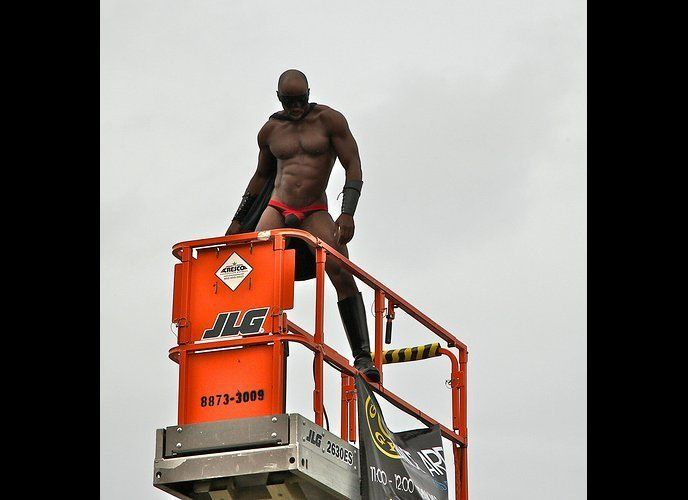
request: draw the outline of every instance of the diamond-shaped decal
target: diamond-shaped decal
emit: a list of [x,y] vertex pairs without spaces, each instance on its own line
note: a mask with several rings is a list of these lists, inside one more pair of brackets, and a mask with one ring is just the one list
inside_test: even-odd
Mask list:
[[235,252],[224,262],[224,263],[216,273],[216,276],[222,280],[229,288],[235,291],[237,288],[250,273],[252,271],[252,267]]

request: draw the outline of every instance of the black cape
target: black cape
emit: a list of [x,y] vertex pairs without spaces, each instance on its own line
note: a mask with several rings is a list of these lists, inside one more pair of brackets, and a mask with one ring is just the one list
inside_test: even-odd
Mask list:
[[[302,240],[295,238],[290,238],[287,248],[296,250],[295,273],[295,280],[301,281],[312,279],[316,277],[315,259],[307,244]],[[262,214],[268,205],[274,188],[274,184],[276,176],[276,171],[266,182],[252,206],[246,215],[241,225],[241,232],[253,232]],[[287,120],[292,120],[288,117],[280,113],[276,113],[270,116],[270,119]],[[308,109],[301,118],[305,117],[315,106],[315,103],[310,103]]]

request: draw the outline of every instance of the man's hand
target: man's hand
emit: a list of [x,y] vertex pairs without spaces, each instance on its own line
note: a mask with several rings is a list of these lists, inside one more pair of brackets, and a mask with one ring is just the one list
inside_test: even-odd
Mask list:
[[240,229],[240,225],[239,221],[235,220],[231,222],[231,223],[225,234],[227,236],[232,235],[238,233]]
[[352,216],[343,212],[338,218],[335,223],[336,228],[335,230],[334,239],[338,244],[343,245],[349,242],[353,237],[355,229],[354,221]]

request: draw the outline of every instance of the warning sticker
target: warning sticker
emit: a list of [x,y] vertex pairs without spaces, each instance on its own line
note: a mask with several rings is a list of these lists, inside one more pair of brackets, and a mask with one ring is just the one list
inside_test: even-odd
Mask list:
[[216,276],[222,280],[229,288],[235,291],[237,288],[250,273],[252,271],[252,267],[235,252],[230,256],[216,273]]

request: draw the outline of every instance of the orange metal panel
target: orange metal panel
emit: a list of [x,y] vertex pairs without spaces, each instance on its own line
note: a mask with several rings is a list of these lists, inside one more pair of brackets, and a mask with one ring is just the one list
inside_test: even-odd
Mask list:
[[240,342],[242,337],[280,333],[280,325],[286,322],[284,310],[293,308],[295,259],[295,251],[275,251],[270,240],[231,245],[199,248],[193,258],[190,247],[183,252],[184,262],[175,267],[173,320],[181,320],[179,344],[188,346],[180,358],[179,417],[180,424],[266,415],[285,411],[285,350],[280,342],[267,345],[254,345],[231,349],[225,348],[228,340]]
[[273,345],[259,345],[234,349],[194,353],[188,353],[186,363],[187,386],[186,391],[186,408],[181,409],[185,414],[184,424],[267,415],[274,413],[274,399],[282,401],[283,388],[273,388],[272,366],[273,362]]
[[[269,308],[262,326],[263,332],[257,331],[250,333],[279,333],[279,318],[274,318],[270,315],[278,313],[274,308],[273,288],[276,279],[275,272],[275,260],[271,241],[233,246],[198,249],[197,258],[192,261],[192,269],[190,283],[190,298],[189,315],[191,341],[203,340],[204,333],[216,326],[220,314],[227,313],[225,320],[232,319],[220,335],[211,337],[216,340],[236,333],[244,320],[247,311],[263,308]],[[250,271],[233,291],[217,274],[234,254],[250,267]],[[282,295],[291,298],[291,304],[283,304],[293,307],[293,283],[283,279]],[[290,284],[292,289],[290,294],[285,290]]]

